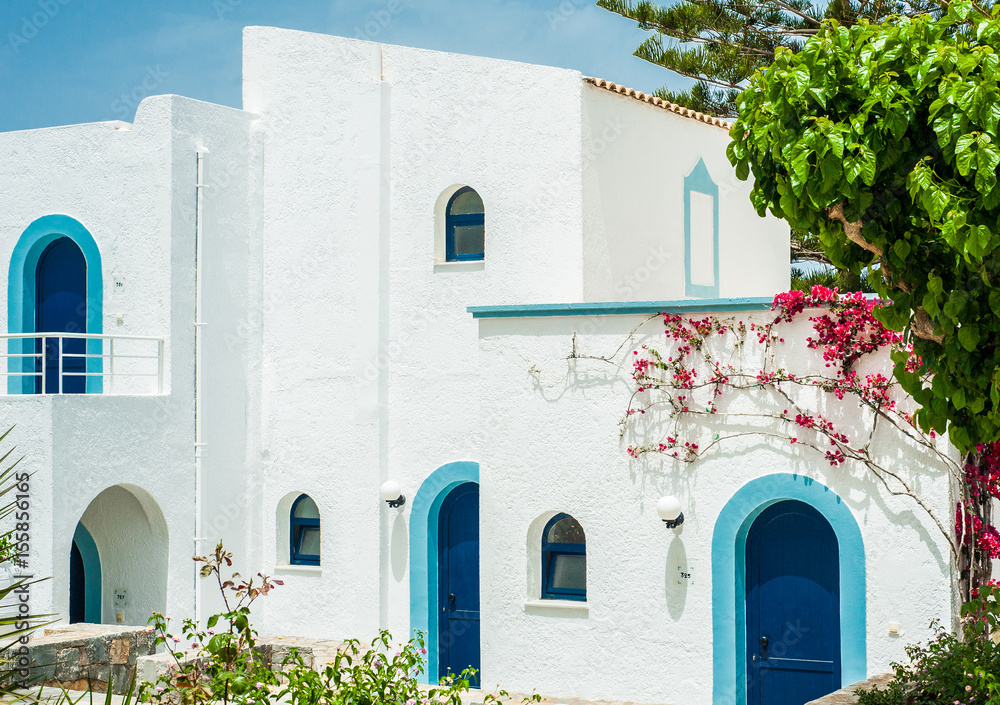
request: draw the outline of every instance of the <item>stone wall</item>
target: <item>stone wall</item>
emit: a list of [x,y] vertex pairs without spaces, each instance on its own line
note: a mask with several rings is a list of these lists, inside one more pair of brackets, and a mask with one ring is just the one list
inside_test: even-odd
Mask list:
[[[91,687],[97,692],[106,692],[110,678],[113,692],[120,694],[127,691],[135,678],[136,685],[146,682],[155,683],[174,661],[173,656],[165,651],[157,652],[154,633],[148,629],[115,625],[75,624],[45,629],[43,634],[31,638],[27,646],[31,676],[35,684],[74,690],[86,690]],[[262,662],[277,673],[281,672],[293,649],[297,649],[305,666],[318,669],[333,660],[342,642],[334,640],[273,636],[263,636],[258,641],[257,646]]]
[[[263,636],[258,639],[255,647],[261,662],[279,676],[286,667],[286,660],[291,656],[293,648],[297,651],[305,666],[319,670],[333,659],[337,649],[343,643],[335,640],[309,639],[290,637],[275,637]],[[137,683],[156,683],[160,677],[166,674],[175,658],[166,650],[152,655],[140,656],[137,661]],[[190,658],[196,658],[198,654],[193,654]]]
[[136,667],[137,658],[154,654],[156,650],[154,633],[145,628],[113,625],[75,624],[46,629],[41,636],[32,637],[27,644],[30,662],[30,678],[41,684],[73,690],[86,690],[90,687],[99,692],[106,692],[110,681],[114,693],[125,693],[131,686]]

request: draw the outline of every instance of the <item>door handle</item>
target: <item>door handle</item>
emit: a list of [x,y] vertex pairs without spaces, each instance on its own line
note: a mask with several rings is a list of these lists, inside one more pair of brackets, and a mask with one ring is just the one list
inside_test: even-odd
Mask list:
[[765,636],[761,636],[759,640],[760,647],[763,649],[767,649],[768,645],[768,638]]

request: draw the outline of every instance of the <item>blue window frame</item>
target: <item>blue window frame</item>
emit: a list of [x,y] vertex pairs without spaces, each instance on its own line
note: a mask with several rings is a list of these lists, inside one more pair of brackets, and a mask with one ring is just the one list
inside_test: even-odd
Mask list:
[[290,565],[307,565],[316,566],[320,565],[320,517],[317,505],[307,494],[301,494],[292,505],[290,516]]
[[543,585],[542,598],[586,601],[586,542],[585,533],[579,522],[569,515],[563,513],[555,516],[546,525],[542,536]]
[[479,261],[484,259],[484,207],[482,199],[476,191],[469,187],[463,187],[452,196],[447,205],[446,212],[446,261]]

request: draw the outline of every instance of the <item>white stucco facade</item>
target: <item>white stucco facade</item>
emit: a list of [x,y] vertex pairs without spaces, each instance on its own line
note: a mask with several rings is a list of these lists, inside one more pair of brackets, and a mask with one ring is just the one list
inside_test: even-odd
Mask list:
[[[724,314],[730,300],[772,296],[788,287],[788,230],[780,221],[758,218],[724,156],[729,134],[719,125],[623,94],[578,72],[253,26],[244,35],[244,109],[234,110],[173,96],[147,97],[132,124],[106,123],[0,134],[0,256],[20,263],[26,238],[84,228],[95,243],[84,252],[103,296],[86,295],[105,336],[142,336],[159,378],[103,378],[102,394],[7,394],[0,403],[31,479],[31,572],[54,578],[33,588],[33,608],[70,617],[70,552],[79,523],[92,536],[101,564],[101,620],[143,624],[152,610],[207,616],[220,605],[196,578],[191,556],[224,541],[244,576],[261,571],[285,582],[256,605],[260,632],[334,638],[436,628],[434,513],[450,486],[473,477],[480,483],[480,660],[485,683],[557,695],[691,704],[733,702],[714,674],[713,531],[726,505],[742,489],[770,475],[813,478],[843,500],[865,544],[864,673],[882,672],[931,618],[950,615],[947,546],[904,501],[882,498],[877,487],[798,452],[767,444],[736,444],[690,469],[630,461],[617,432],[623,405],[621,371],[566,362],[575,333],[581,350],[613,351],[644,316],[615,306],[585,316],[539,313],[541,305],[714,299]],[[538,541],[548,518],[571,513],[587,531],[587,600],[575,605],[540,604]],[[485,256],[475,261],[447,261],[445,211],[453,193],[472,186],[484,201]],[[319,565],[291,565],[290,511],[302,493],[319,507],[322,540]],[[6,288],[9,332],[35,331],[19,297],[30,297],[35,271],[11,265]],[[685,502],[684,529],[665,532],[653,505],[665,493]],[[393,510],[378,495],[390,477],[402,486],[408,502]],[[468,306],[520,306],[517,316],[472,318]],[[681,590],[669,579],[678,560],[692,566],[695,582]],[[951,506],[946,481],[930,478],[940,510]],[[112,606],[114,590],[130,595],[123,611]],[[901,636],[888,636],[889,621],[902,623]]]
[[[905,661],[904,645],[926,637],[931,619],[949,620],[951,601],[949,543],[928,515],[908,498],[888,497],[871,474],[849,464],[834,468],[815,450],[760,436],[731,439],[691,465],[657,453],[634,461],[623,451],[629,444],[663,440],[669,422],[664,416],[631,424],[623,439],[618,425],[628,407],[632,352],[644,343],[668,352],[662,320],[648,315],[556,315],[529,310],[515,317],[480,318],[481,407],[485,416],[481,472],[483,516],[504,518],[484,525],[482,555],[494,557],[483,568],[484,602],[494,606],[482,629],[508,648],[490,648],[484,655],[483,671],[525,675],[511,687],[552,693],[566,680],[595,699],[631,698],[638,702],[701,703],[740,702],[717,671],[724,651],[738,646],[716,641],[726,595],[718,581],[733,557],[719,555],[720,526],[733,515],[732,496],[758,482],[767,501],[790,498],[812,503],[834,495],[860,533],[864,549],[857,565],[841,573],[841,599],[858,580],[864,583],[864,613],[843,614],[841,627],[847,656],[847,632],[852,629],[864,636],[865,670],[872,675],[889,671],[891,661]],[[558,511],[577,517],[587,532],[587,607],[545,608],[538,600],[538,546],[528,529]],[[915,449],[891,445],[907,480],[917,485],[939,519],[950,518],[950,487],[945,470],[926,463]],[[787,341],[798,340],[774,366],[801,373],[823,367],[818,355],[805,350],[805,338],[814,331],[804,319],[782,333]],[[656,512],[656,501],[667,494],[682,500],[685,524],[666,531]],[[815,407],[853,437],[864,437],[846,408],[827,401]],[[718,421],[690,429],[685,439],[708,445],[715,432],[742,430]],[[726,320],[763,323],[774,316],[765,311],[718,310],[710,313]],[[762,408],[746,393],[725,410],[749,412]],[[805,436],[809,432],[765,424],[762,429]],[[898,445],[898,437],[886,433],[878,442]],[[680,565],[693,576],[689,582],[678,579]],[[611,356],[613,365],[586,356]],[[899,633],[890,634],[890,622],[899,624]],[[857,671],[845,684],[865,677]],[[636,678],[636,663],[647,677]]]

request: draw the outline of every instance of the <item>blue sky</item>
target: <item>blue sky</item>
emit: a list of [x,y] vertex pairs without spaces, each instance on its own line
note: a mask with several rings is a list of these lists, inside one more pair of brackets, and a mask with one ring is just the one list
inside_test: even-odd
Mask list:
[[266,25],[353,37],[360,36],[382,42],[566,67],[649,91],[666,84],[678,89],[688,82],[630,55],[646,35],[631,22],[594,6],[593,0],[0,0],[0,131],[117,119],[132,121],[138,100],[146,94],[172,93],[236,107],[241,106],[241,29],[248,25]]

